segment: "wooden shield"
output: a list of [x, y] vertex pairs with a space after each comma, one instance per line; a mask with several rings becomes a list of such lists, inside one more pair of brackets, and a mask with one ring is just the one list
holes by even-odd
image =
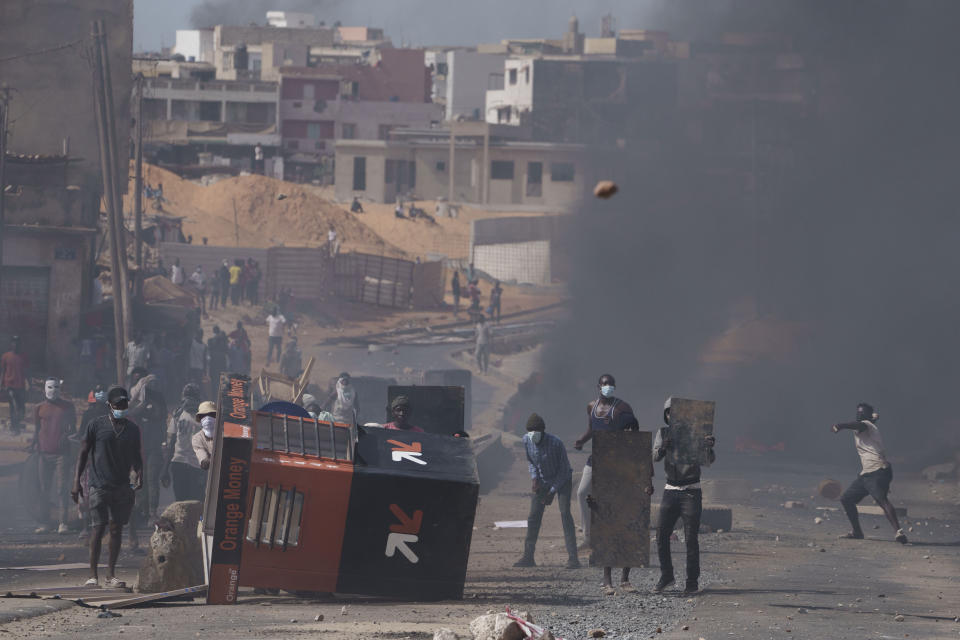
[[707, 464], [707, 449], [704, 443], [704, 437], [713, 434], [715, 403], [711, 401], [703, 401], [678, 398], [674, 398], [671, 403], [669, 432], [673, 445], [670, 454], [674, 463], [684, 465], [696, 464], [703, 465]]
[[647, 431], [603, 431], [593, 433], [593, 472], [591, 493], [596, 503], [591, 512], [591, 549], [590, 564], [595, 566], [630, 567], [649, 566], [650, 540], [649, 528], [650, 514], [650, 497], [645, 490], [651, 486], [652, 454], [652, 433]]

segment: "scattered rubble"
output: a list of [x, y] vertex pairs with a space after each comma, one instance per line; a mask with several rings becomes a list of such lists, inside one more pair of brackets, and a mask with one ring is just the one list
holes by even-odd
[[823, 523], [824, 521], [824, 519], [823, 518], [818, 516], [814, 518], [814, 523], [818, 525]]
[[459, 640], [459, 636], [451, 630], [447, 628], [441, 628], [434, 632], [433, 636], [433, 640]]
[[[524, 640], [526, 635], [517, 623], [511, 619], [506, 613], [497, 613], [491, 612], [474, 619], [470, 624], [470, 630], [474, 640]], [[517, 616], [531, 622], [532, 620], [527, 612], [517, 612]]]
[[792, 501], [787, 501], [783, 504], [784, 508], [789, 509], [801, 509], [806, 508], [806, 504], [801, 501], [794, 501], [790, 500]]
[[957, 474], [958, 463], [954, 462], [946, 462], [946, 463], [928, 466], [921, 471], [921, 475], [927, 480], [931, 482], [935, 482], [941, 480], [946, 480], [954, 478]]

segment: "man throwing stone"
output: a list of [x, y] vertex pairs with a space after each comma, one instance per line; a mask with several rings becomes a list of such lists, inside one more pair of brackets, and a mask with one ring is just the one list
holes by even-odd
[[840, 498], [841, 503], [852, 526], [852, 531], [839, 537], [846, 539], [863, 539], [864, 535], [859, 522], [857, 504], [868, 495], [873, 497], [896, 532], [895, 541], [903, 544], [907, 544], [907, 538], [900, 527], [895, 510], [888, 498], [889, 487], [893, 477], [892, 468], [885, 455], [883, 442], [875, 422], [880, 418], [871, 405], [861, 402], [857, 407], [856, 422], [836, 424], [830, 427], [835, 434], [843, 430], [854, 430], [855, 445], [861, 461], [862, 470], [856, 479], [846, 490]]
[[[88, 504], [92, 514], [93, 533], [90, 540], [90, 560], [91, 576], [83, 586], [98, 586], [98, 564], [104, 535], [108, 526], [110, 530], [108, 572], [104, 587], [121, 588], [126, 584], [115, 577], [115, 569], [121, 546], [123, 526], [128, 523], [134, 504], [134, 492], [142, 487], [143, 473], [140, 431], [138, 426], [126, 418], [129, 402], [127, 391], [120, 386], [112, 386], [106, 395], [111, 414], [92, 420], [86, 427], [78, 460], [71, 497], [76, 503], [82, 495], [81, 478], [89, 459], [90, 464]], [[131, 483], [131, 471], [135, 472], [135, 480]]]

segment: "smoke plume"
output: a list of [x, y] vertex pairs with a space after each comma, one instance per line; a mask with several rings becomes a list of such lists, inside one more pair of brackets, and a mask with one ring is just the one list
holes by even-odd
[[948, 400], [960, 382], [955, 353], [958, 347], [960, 256], [956, 248], [960, 219], [955, 213], [960, 184], [953, 175], [960, 95], [954, 64], [960, 45], [950, 27], [960, 15], [960, 6], [950, 2], [725, 2], [719, 14], [713, 2], [664, 2], [658, 15], [665, 28], [714, 39], [723, 31], [769, 31], [789, 34], [816, 77], [816, 101], [801, 118], [767, 117], [768, 125], [793, 142], [794, 160], [780, 176], [762, 176], [768, 187], [754, 198], [717, 191], [705, 169], [705, 157], [720, 147], [687, 145], [679, 136], [652, 160], [621, 162], [620, 193], [610, 201], [586, 201], [574, 222], [571, 290], [574, 300], [571, 315], [544, 355], [546, 414], [554, 429], [570, 435], [584, 428], [586, 402], [594, 397], [596, 378], [605, 371], [618, 377], [618, 394], [632, 403], [644, 427], [659, 427], [662, 401], [669, 394], [717, 400], [717, 427], [722, 452], [742, 436], [768, 444], [784, 441], [793, 456], [849, 460], [853, 447], [828, 432], [831, 423], [852, 420], [858, 400], [880, 407], [882, 432], [893, 460], [938, 460], [960, 444]]

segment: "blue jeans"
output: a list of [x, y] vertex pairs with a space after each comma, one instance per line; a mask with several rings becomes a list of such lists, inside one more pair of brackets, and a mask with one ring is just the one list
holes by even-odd
[[[568, 480], [557, 492], [556, 499], [560, 512], [564, 535], [566, 549], [570, 560], [577, 560], [575, 527], [571, 509], [572, 480]], [[546, 505], [542, 502], [538, 494], [534, 493], [531, 497], [530, 509], [524, 551], [524, 558], [533, 559], [536, 545]]]

